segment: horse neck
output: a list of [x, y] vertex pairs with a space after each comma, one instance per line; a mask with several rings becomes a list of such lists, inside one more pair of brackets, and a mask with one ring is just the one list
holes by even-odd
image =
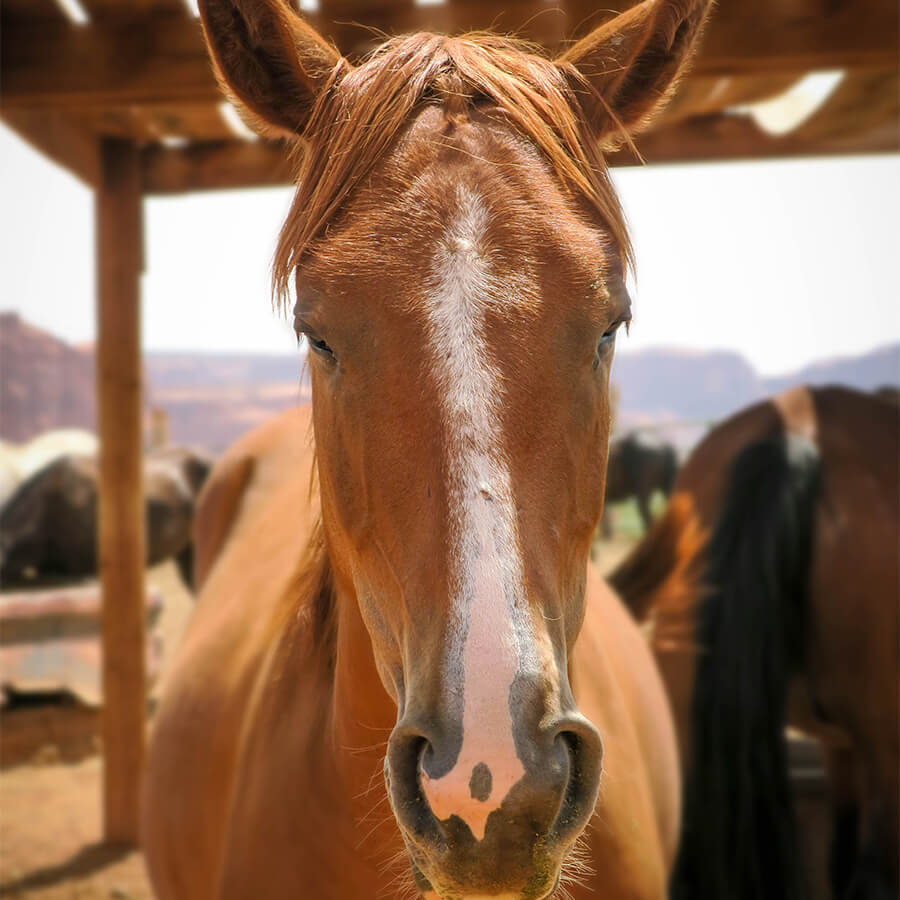
[[336, 588], [332, 596], [331, 653], [327, 655], [332, 669], [328, 696], [332, 761], [353, 832], [353, 845], [374, 867], [372, 877], [377, 878], [386, 861], [396, 856], [402, 848], [398, 843], [399, 835], [388, 804], [383, 772], [387, 741], [396, 719], [396, 706], [382, 685], [376, 666], [370, 638], [360, 613], [356, 596], [351, 590]]

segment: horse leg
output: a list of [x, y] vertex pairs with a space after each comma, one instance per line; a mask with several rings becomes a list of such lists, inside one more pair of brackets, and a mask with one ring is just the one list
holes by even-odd
[[605, 540], [610, 540], [613, 535], [612, 515], [608, 505], [605, 504], [601, 518], [601, 529], [602, 535]]
[[898, 896], [898, 887], [895, 868], [890, 861], [890, 856], [896, 856], [897, 846], [888, 839], [889, 830], [885, 815], [882, 815], [873, 820], [871, 829], [864, 840], [850, 885], [840, 900], [895, 900]]
[[639, 511], [643, 524], [645, 532], [649, 531], [652, 524], [652, 517], [649, 504], [650, 496], [650, 491], [642, 490], [637, 493], [637, 503]]
[[829, 874], [833, 897], [837, 900], [844, 897], [854, 873], [859, 851], [859, 823], [860, 819], [859, 790], [856, 763], [852, 749], [830, 747], [825, 745], [823, 751], [831, 798], [833, 824], [829, 856]]
[[194, 583], [194, 545], [192, 540], [176, 555], [175, 559], [178, 570], [182, 580], [187, 589], [193, 593], [196, 589]]
[[[897, 767], [896, 752], [880, 753], [876, 751], [874, 760], [866, 760], [869, 764], [864, 774], [866, 795], [863, 799], [863, 819], [860, 849], [856, 866], [846, 893], [841, 900], [895, 900], [900, 894], [900, 873], [898, 869], [898, 845], [900, 841], [898, 794], [900, 787], [900, 774]], [[879, 747], [879, 751], [887, 748]]]

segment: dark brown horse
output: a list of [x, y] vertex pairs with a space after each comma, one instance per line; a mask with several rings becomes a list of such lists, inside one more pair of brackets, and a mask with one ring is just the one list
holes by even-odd
[[[66, 454], [36, 472], [20, 485], [0, 510], [0, 582], [5, 587], [51, 581], [55, 582], [96, 576], [98, 572], [97, 541], [97, 517], [99, 468], [96, 457]], [[195, 500], [212, 466], [212, 458], [191, 448], [173, 447], [153, 452], [145, 458], [143, 476], [145, 508], [147, 565], [153, 565], [173, 557], [187, 586], [192, 587], [193, 549], [191, 534]]]
[[800, 389], [745, 410], [709, 433], [682, 467], [666, 514], [610, 579], [637, 616], [653, 621], [653, 646], [672, 700], [687, 777], [684, 828], [673, 888], [675, 897], [786, 900], [805, 896], [793, 826], [784, 738], [786, 722], [821, 739], [835, 808], [831, 874], [835, 898], [896, 898], [898, 890], [898, 813], [900, 762], [898, 719], [898, 552], [900, 548], [900, 419], [896, 405], [876, 396], [840, 388]]
[[589, 867], [570, 891], [581, 898], [663, 900], [676, 837], [679, 794], [674, 738], [661, 684], [641, 632], [587, 561], [601, 510], [609, 425], [609, 373], [616, 330], [630, 317], [624, 278], [629, 244], [601, 151], [642, 122], [666, 94], [695, 43], [708, 3], [662, 0], [640, 4], [551, 61], [510, 40], [486, 34], [459, 37], [419, 34], [390, 40], [357, 67], [346, 61], [281, 1], [200, 0], [207, 40], [223, 83], [263, 128], [301, 142], [299, 188], [275, 257], [277, 286], [296, 284], [295, 326], [309, 340], [316, 482], [312, 490], [313, 455], [304, 414], [287, 415], [240, 442], [214, 471], [199, 510], [198, 560], [203, 582], [194, 620], [164, 690], [152, 739], [145, 791], [143, 847], [159, 900], [371, 900], [403, 894], [398, 870], [413, 894], [444, 900], [540, 900], [553, 894], [582, 834]]
[[[621, 502], [635, 498], [645, 531], [652, 525], [650, 503], [653, 494], [659, 490], [666, 498], [670, 495], [678, 469], [677, 453], [671, 444], [655, 436], [636, 431], [611, 442], [608, 459], [605, 504]], [[611, 524], [609, 520], [609, 510], [605, 507], [603, 519], [605, 536], [611, 535]]]

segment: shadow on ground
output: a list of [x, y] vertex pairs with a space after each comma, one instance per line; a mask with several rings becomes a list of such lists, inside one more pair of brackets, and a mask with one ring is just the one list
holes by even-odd
[[0, 883], [0, 897], [16, 897], [25, 892], [46, 888], [65, 881], [87, 877], [124, 859], [136, 850], [132, 847], [95, 843], [84, 847], [62, 863], [37, 869], [33, 872], [9, 882]]

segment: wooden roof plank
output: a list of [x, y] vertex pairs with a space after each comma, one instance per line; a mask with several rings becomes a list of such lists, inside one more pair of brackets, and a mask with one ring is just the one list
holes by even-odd
[[[890, 0], [730, 0], [716, 5], [711, 13], [693, 69], [695, 74], [732, 76], [742, 74], [770, 75], [776, 72], [791, 72], [841, 68], [863, 68], [895, 65], [900, 54], [900, 5]], [[633, 5], [629, 0], [608, 0], [599, 7], [591, 0], [568, 0], [566, 6], [572, 27], [579, 37], [610, 17], [612, 12]]]
[[143, 191], [150, 194], [169, 194], [200, 190], [287, 185], [294, 183], [286, 148], [276, 142], [231, 140], [205, 143], [197, 143], [181, 148], [169, 148], [162, 146], [146, 147], [142, 154]]
[[63, 23], [68, 21], [62, 8], [55, 0], [3, 0], [2, 7], [4, 18], [8, 18], [12, 22], [52, 22]]
[[100, 22], [106, 20], [128, 20], [141, 19], [146, 20], [148, 16], [167, 15], [174, 15], [187, 18], [188, 10], [183, 0], [78, 0], [86, 11], [92, 22]]
[[141, 22], [92, 25], [77, 29], [57, 27], [6, 27], [0, 22], [0, 78], [3, 82], [3, 106], [53, 107], [158, 104], [174, 102], [218, 102], [221, 97], [213, 76], [198, 21], [172, 16]]
[[840, 143], [849, 135], [864, 130], [874, 131], [886, 126], [893, 130], [895, 147], [900, 151], [900, 93], [898, 89], [898, 73], [894, 70], [852, 73], [845, 76], [832, 93], [812, 115], [792, 132], [797, 138], [811, 140], [833, 140]]
[[[751, 117], [742, 115], [711, 115], [684, 121], [637, 138], [637, 146], [648, 164], [694, 163], [743, 159], [779, 158], [860, 153], [896, 152], [896, 135], [883, 128], [846, 135], [840, 140], [814, 141], [793, 136], [773, 137], [758, 127]], [[143, 189], [147, 194], [172, 194], [201, 190], [290, 185], [294, 182], [285, 147], [266, 141], [226, 141], [206, 144], [199, 143], [182, 148], [146, 147], [142, 155]], [[632, 151], [624, 149], [607, 157], [610, 166], [633, 166], [642, 164]]]
[[132, 139], [139, 143], [146, 142], [158, 142], [164, 135], [149, 123], [143, 113], [143, 107], [109, 107], [93, 108], [76, 109], [71, 116], [99, 138], [109, 138]]
[[[219, 96], [210, 69], [198, 21], [182, 16], [149, 16], [137, 23], [100, 23], [78, 29], [25, 26], [13, 19], [0, 30], [0, 73], [4, 88], [4, 104], [14, 106], [119, 105], [217, 101]], [[784, 18], [759, 18], [749, 25], [747, 20], [723, 15], [728, 8], [724, 3], [715, 17], [693, 71], [695, 77], [742, 74], [763, 76], [819, 69], [896, 66], [898, 51], [895, 10], [882, 0], [857, 0], [855, 14], [848, 18], [846, 2], [841, 1], [836, 14], [798, 17], [786, 24]], [[405, 6], [393, 9], [385, 20], [367, 16], [365, 21], [389, 30], [406, 31], [430, 27], [453, 32], [470, 27], [512, 28], [528, 19], [523, 35], [554, 47], [578, 23], [580, 7], [595, 9], [584, 0], [573, 0], [568, 18], [548, 10], [543, 0], [528, 0], [507, 9], [471, 0], [457, 0], [437, 6]], [[323, 22], [320, 16], [308, 17], [346, 51], [350, 44], [372, 39], [368, 32], [345, 22]]]
[[[796, 133], [779, 136], [767, 134], [750, 115], [724, 113], [697, 117], [640, 136], [634, 141], [646, 164], [658, 164], [750, 160], [830, 155], [892, 153], [898, 150], [896, 126], [892, 129], [866, 127], [846, 130], [839, 140], [828, 138], [819, 139]], [[627, 147], [608, 157], [610, 166], [639, 164], [634, 155]]]
[[686, 80], [655, 124], [670, 123], [699, 115], [705, 115], [741, 105], [769, 100], [782, 94], [804, 77], [804, 73], [786, 73], [769, 76], [725, 78], [698, 78]]
[[221, 115], [219, 104], [168, 104], [142, 107], [142, 112], [159, 136], [173, 138], [183, 138], [195, 141], [209, 141], [234, 139], [235, 134]]

